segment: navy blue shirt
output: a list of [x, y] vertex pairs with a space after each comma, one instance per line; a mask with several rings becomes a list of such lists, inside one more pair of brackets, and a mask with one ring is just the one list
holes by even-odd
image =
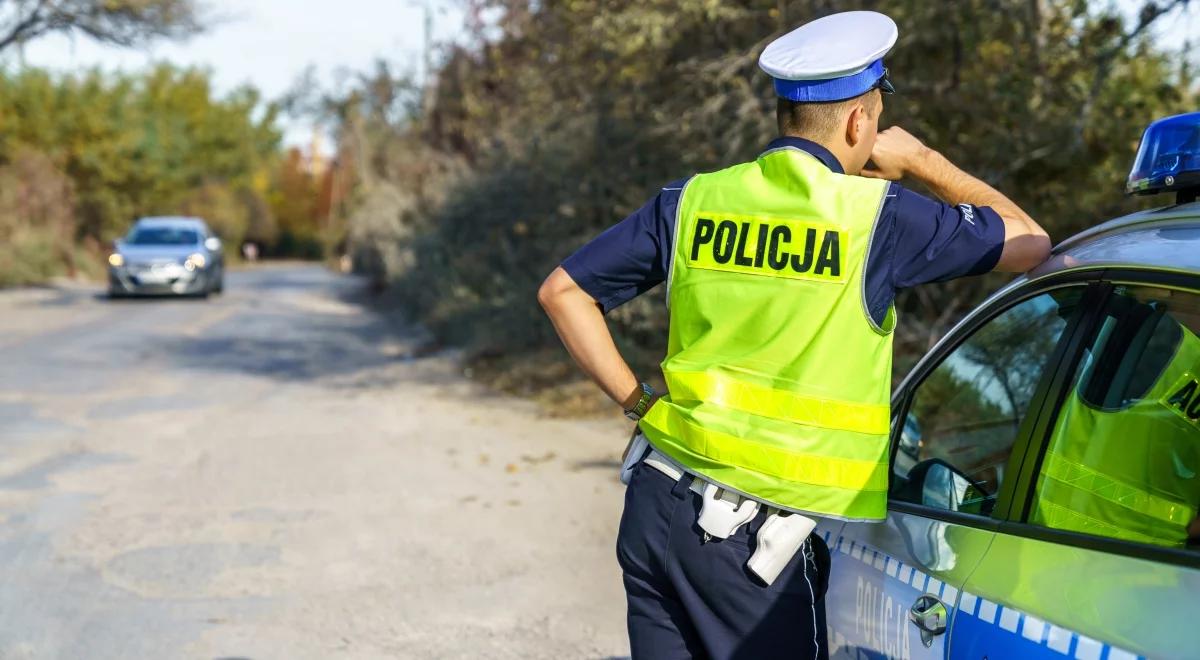
[[[877, 325], [882, 325], [898, 289], [987, 272], [995, 267], [1002, 251], [1005, 233], [1002, 218], [991, 208], [962, 204], [956, 206], [934, 200], [892, 182], [886, 195], [867, 258], [865, 282], [868, 309]], [[591, 241], [561, 263], [564, 269], [580, 287], [600, 303], [605, 313], [665, 281], [673, 255], [676, 212], [686, 179], [669, 184], [644, 206]], [[793, 146], [814, 156], [834, 172], [844, 173], [839, 161], [823, 146], [802, 138], [784, 137], [772, 141], [767, 150]]]

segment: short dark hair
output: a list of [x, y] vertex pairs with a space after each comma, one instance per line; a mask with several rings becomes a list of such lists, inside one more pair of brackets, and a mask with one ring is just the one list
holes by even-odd
[[878, 112], [882, 99], [878, 89], [872, 89], [861, 95], [844, 100], [827, 102], [798, 102], [780, 97], [777, 103], [777, 118], [778, 128], [781, 135], [801, 137], [820, 140], [830, 137], [842, 128], [839, 123], [847, 107], [861, 100], [871, 116]]

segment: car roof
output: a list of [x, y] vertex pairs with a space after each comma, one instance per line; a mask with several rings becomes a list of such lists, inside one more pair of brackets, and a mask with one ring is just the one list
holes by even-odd
[[989, 296], [958, 324], [964, 324], [992, 302], [1007, 297], [1010, 292], [1030, 282], [1074, 271], [1102, 271], [1109, 268], [1131, 269], [1200, 275], [1200, 201], [1141, 211], [1113, 219], [1082, 231], [1055, 246], [1049, 259], [1028, 273], [1019, 276]]
[[174, 227], [200, 229], [207, 229], [207, 225], [203, 219], [197, 217], [183, 216], [151, 216], [141, 218], [136, 221], [135, 226]]
[[1065, 240], [1055, 247], [1050, 259], [1029, 274], [1031, 279], [1082, 268], [1121, 267], [1182, 272], [1200, 274], [1200, 201], [1137, 212], [1105, 222], [1085, 230]]

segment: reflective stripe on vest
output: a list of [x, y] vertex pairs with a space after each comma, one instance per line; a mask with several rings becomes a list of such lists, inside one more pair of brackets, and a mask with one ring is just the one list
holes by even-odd
[[755, 161], [690, 179], [681, 196], [676, 221], [674, 254], [669, 278], [670, 330], [667, 356], [662, 365], [669, 392], [642, 420], [641, 429], [656, 447], [691, 471], [725, 487], [787, 510], [855, 520], [881, 520], [886, 513], [891, 347], [890, 329], [876, 328], [867, 314], [863, 292], [866, 255], [888, 184], [884, 181], [835, 174], [807, 152], [789, 148], [768, 152]]
[[1082, 464], [1070, 461], [1055, 453], [1048, 453], [1042, 469], [1044, 476], [1070, 486], [1088, 491], [1102, 500], [1156, 520], [1167, 525], [1186, 526], [1194, 516], [1194, 510], [1187, 505], [1164, 498], [1132, 486]]
[[1092, 517], [1084, 513], [1059, 504], [1050, 498], [1040, 501], [1036, 520], [1048, 527], [1074, 531], [1111, 538], [1161, 545], [1177, 545], [1159, 537], [1140, 533], [1126, 527]]
[[762, 416], [806, 425], [871, 434], [887, 434], [889, 429], [890, 406], [865, 404], [817, 398], [740, 381], [717, 373], [707, 372], [677, 372], [664, 370], [665, 379], [673, 401], [702, 401]]
[[811, 486], [830, 486], [859, 490], [885, 491], [887, 487], [886, 463], [849, 459], [826, 455], [801, 453], [785, 448], [774, 447], [705, 428], [679, 414], [665, 414], [665, 408], [654, 420], [656, 430], [661, 431], [694, 453], [705, 456], [715, 462], [742, 467], [763, 474], [771, 474], [784, 480]]

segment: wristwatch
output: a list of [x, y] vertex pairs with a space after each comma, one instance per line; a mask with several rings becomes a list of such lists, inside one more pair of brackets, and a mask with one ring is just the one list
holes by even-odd
[[655, 394], [653, 389], [643, 381], [640, 385], [642, 392], [640, 397], [633, 407], [624, 411], [625, 416], [632, 421], [639, 421], [648, 410]]

